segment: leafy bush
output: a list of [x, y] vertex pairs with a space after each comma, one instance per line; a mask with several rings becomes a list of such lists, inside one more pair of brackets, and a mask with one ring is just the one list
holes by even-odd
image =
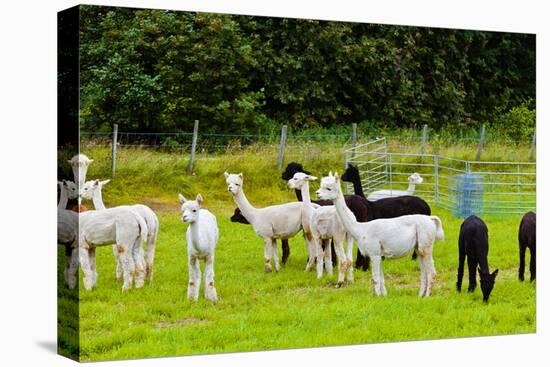
[[515, 141], [524, 141], [530, 139], [535, 131], [536, 119], [536, 113], [535, 109], [530, 108], [533, 104], [532, 100], [528, 100], [519, 106], [512, 108], [498, 116], [494, 124], [497, 129], [506, 136]]

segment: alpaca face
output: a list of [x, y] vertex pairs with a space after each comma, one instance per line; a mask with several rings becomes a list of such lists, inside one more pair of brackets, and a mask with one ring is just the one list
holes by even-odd
[[93, 197], [98, 191], [101, 192], [105, 184], [106, 185], [109, 181], [110, 183], [110, 179], [102, 181], [100, 181], [98, 179], [94, 180], [87, 181], [82, 185], [81, 186], [79, 192], [79, 198], [82, 199], [93, 199]]
[[226, 172], [224, 173], [226, 180], [226, 182], [228, 186], [228, 190], [232, 195], [236, 195], [242, 191], [243, 178], [243, 174], [242, 173], [238, 174], [230, 174]]
[[72, 157], [68, 162], [71, 165], [75, 179], [81, 182], [85, 181], [88, 167], [93, 161], [83, 154], [79, 154]]
[[306, 174], [310, 174], [310, 172], [306, 171], [301, 164], [295, 162], [291, 162], [286, 166], [285, 170], [282, 174], [281, 177], [282, 179], [287, 181], [291, 179], [294, 175], [294, 174], [298, 172], [302, 172]]
[[65, 181], [64, 179], [63, 184], [64, 188], [67, 192], [67, 195], [68, 199], [77, 199], [79, 195], [77, 185], [72, 181]]
[[331, 171], [328, 176], [322, 178], [319, 190], [318, 189], [316, 193], [319, 199], [324, 200], [334, 200], [336, 199], [340, 183], [340, 180], [337, 173], [333, 176]]
[[487, 302], [494, 286], [495, 280], [496, 277], [498, 273], [498, 269], [496, 269], [493, 273], [489, 274], [485, 274], [481, 273], [481, 270], [477, 270], [479, 271], [480, 279], [480, 286], [482, 291], [483, 297], [483, 302]]
[[419, 184], [423, 182], [423, 178], [417, 173], [416, 172], [409, 176], [408, 179], [409, 183], [415, 184]]
[[202, 196], [198, 193], [196, 200], [186, 200], [183, 195], [179, 194], [179, 198], [182, 203], [181, 210], [182, 213], [181, 220], [187, 223], [192, 223], [198, 220], [199, 213], [202, 206], [203, 200]]
[[359, 172], [357, 167], [352, 165], [349, 165], [347, 169], [345, 171], [341, 178], [344, 181], [349, 182], [353, 182], [358, 179], [360, 179], [360, 177]]
[[302, 172], [296, 172], [292, 178], [288, 180], [288, 184], [289, 188], [294, 189], [301, 189], [303, 186], [305, 182], [315, 180], [318, 178]]

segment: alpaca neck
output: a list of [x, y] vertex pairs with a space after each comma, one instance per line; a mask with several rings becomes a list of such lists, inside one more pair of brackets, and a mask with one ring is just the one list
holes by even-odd
[[487, 258], [482, 256], [479, 260], [478, 258], [478, 262], [479, 270], [480, 268], [482, 274], [486, 274], [486, 275], [490, 274]]
[[308, 218], [309, 218], [313, 209], [311, 202], [309, 187], [309, 183], [308, 181], [304, 181], [303, 185], [301, 187], [300, 191], [302, 199], [303, 205], [303, 215], [304, 215]]
[[233, 195], [234, 200], [238, 207], [241, 211], [242, 215], [246, 218], [248, 222], [252, 224], [254, 220], [256, 215], [257, 209], [253, 207], [247, 199], [243, 191], [241, 189], [237, 194]]
[[63, 185], [60, 185], [60, 198], [58, 204], [58, 209], [66, 209], [68, 201], [68, 196], [66, 191]]
[[95, 190], [95, 191], [92, 198], [92, 201], [96, 210], [105, 210], [106, 208], [103, 201], [102, 196], [102, 192], [101, 188], [99, 188]]
[[363, 189], [361, 184], [361, 180], [359, 175], [353, 180], [353, 184], [354, 190], [355, 195], [362, 196], [360, 197], [366, 198], [364, 194]]
[[339, 183], [336, 189], [337, 193], [337, 197], [333, 201], [335, 208], [340, 219], [346, 231], [350, 233], [356, 240], [361, 237], [358, 228], [359, 223], [357, 221], [354, 214], [347, 206]]
[[407, 192], [411, 194], [414, 192], [415, 188], [415, 183], [411, 182], [410, 181], [408, 188], [407, 187]]

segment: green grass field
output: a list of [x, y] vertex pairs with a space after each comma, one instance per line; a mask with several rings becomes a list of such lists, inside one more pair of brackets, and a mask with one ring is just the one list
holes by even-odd
[[[334, 289], [336, 274], [317, 280], [315, 274], [304, 272], [307, 255], [304, 240], [299, 235], [290, 241], [291, 256], [279, 273], [265, 273], [263, 265], [263, 243], [250, 226], [230, 222], [229, 218], [235, 205], [225, 187], [223, 171], [243, 171], [245, 175], [244, 189], [252, 204], [263, 206], [295, 200], [293, 193], [285, 187], [271, 161], [260, 155], [246, 154], [242, 156], [228, 154], [208, 160], [201, 156], [194, 175], [185, 175], [185, 157], [175, 158], [171, 154], [129, 149], [120, 153], [118, 174], [103, 192], [107, 206], [128, 203], [146, 203], [155, 209], [161, 222], [156, 254], [154, 281], [143, 288], [121, 293], [121, 284], [115, 281], [115, 263], [110, 246], [97, 249], [97, 263], [99, 278], [97, 288], [90, 292], [80, 289], [80, 356], [83, 361], [136, 358], [352, 344], [536, 332], [536, 284], [517, 280], [518, 255], [517, 232], [521, 216], [484, 216], [489, 228], [490, 245], [489, 262], [491, 269], [499, 268], [499, 275], [489, 303], [484, 305], [479, 286], [473, 294], [467, 293], [467, 270], [461, 295], [455, 291], [458, 231], [462, 220], [435, 206], [432, 211], [442, 219], [446, 240], [435, 244], [434, 255], [437, 278], [432, 298], [418, 299], [419, 267], [410, 257], [382, 262], [389, 296], [377, 298], [373, 295], [370, 272], [355, 272], [355, 281], [340, 289]], [[220, 239], [216, 252], [215, 269], [219, 303], [214, 306], [204, 299], [202, 289], [200, 300], [196, 304], [186, 299], [187, 274], [186, 225], [179, 220], [178, 191], [191, 198], [201, 191], [206, 200], [205, 206], [217, 216], [220, 229]], [[96, 160], [88, 171], [88, 179], [109, 177], [109, 150], [95, 147], [83, 152]], [[334, 167], [341, 168], [344, 159], [336, 154], [309, 159], [304, 165], [319, 176]], [[59, 285], [62, 296], [71, 298], [63, 282], [62, 267], [65, 253], [59, 249]], [[66, 346], [73, 344], [77, 333], [61, 332], [59, 345]], [[61, 300], [60, 318], [70, 315], [73, 310]]]

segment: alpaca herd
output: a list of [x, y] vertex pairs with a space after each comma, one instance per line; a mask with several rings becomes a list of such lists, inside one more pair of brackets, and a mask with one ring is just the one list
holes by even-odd
[[[154, 255], [159, 225], [159, 221], [151, 209], [143, 205], [121, 206], [107, 209], [103, 203], [101, 189], [109, 180], [103, 181], [95, 180], [86, 182], [86, 176], [89, 165], [94, 161], [80, 153], [68, 161], [72, 169], [74, 177], [74, 182], [65, 181], [59, 182], [60, 192], [60, 197], [58, 205], [58, 243], [65, 246], [66, 259], [64, 275], [69, 288], [74, 288], [77, 283], [77, 273], [79, 265], [84, 273], [83, 282], [85, 290], [91, 290], [97, 283], [98, 275], [96, 267], [96, 247], [112, 245], [117, 265], [116, 276], [117, 280], [123, 279], [122, 291], [132, 287], [139, 288], [143, 287], [145, 279], [152, 280]], [[92, 199], [96, 210], [90, 211], [82, 211], [80, 204], [83, 198]], [[79, 204], [76, 211], [67, 210], [67, 200], [77, 198]], [[146, 250], [144, 255], [143, 246], [146, 242]]]
[[[322, 278], [324, 273], [331, 276], [335, 265], [338, 271], [336, 289], [354, 281], [353, 266], [353, 243], [357, 243], [356, 268], [366, 271], [372, 261], [371, 277], [375, 296], [387, 296], [382, 261], [401, 258], [412, 253], [412, 258], [417, 260], [420, 270], [419, 297], [428, 297], [433, 293], [436, 271], [433, 256], [435, 242], [444, 240], [443, 226], [439, 217], [431, 215], [431, 209], [425, 201], [413, 195], [415, 185], [424, 181], [417, 172], [409, 177], [409, 189], [405, 191], [389, 190], [376, 191], [365, 197], [357, 167], [350, 165], [341, 177], [337, 173], [321, 178], [316, 201], [310, 197], [310, 183], [318, 179], [298, 163], [292, 162], [286, 168], [281, 177], [296, 194], [297, 201], [264, 207], [258, 207], [251, 204], [244, 193], [244, 174], [224, 173], [227, 190], [237, 206], [231, 218], [231, 222], [251, 225], [255, 233], [264, 242], [264, 272], [280, 271], [281, 267], [278, 256], [277, 239], [282, 243], [282, 264], [286, 263], [290, 253], [289, 239], [302, 232], [309, 256], [304, 271], [316, 271], [317, 278]], [[75, 181], [59, 181], [58, 226], [58, 244], [64, 245], [66, 257], [64, 275], [68, 288], [76, 287], [78, 267], [82, 268], [84, 289], [90, 290], [97, 285], [96, 248], [111, 245], [116, 263], [116, 280], [123, 280], [122, 290], [143, 287], [147, 280], [152, 281], [155, 250], [160, 225], [157, 216], [151, 208], [143, 204], [125, 205], [108, 208], [104, 204], [102, 190], [110, 180], [85, 180], [88, 169], [93, 160], [80, 153], [69, 160]], [[214, 258], [220, 235], [216, 216], [203, 207], [204, 199], [200, 193], [191, 201], [179, 193], [181, 220], [188, 224], [186, 234], [188, 269], [187, 298], [194, 301], [198, 300], [201, 284], [200, 260], [204, 260], [204, 297], [215, 305], [219, 301], [214, 279]], [[488, 263], [489, 241], [487, 225], [478, 216], [469, 216], [461, 225], [458, 240], [458, 265], [456, 290], [461, 291], [465, 260], [468, 264], [469, 280], [468, 291], [473, 292], [476, 287], [476, 278], [479, 273], [483, 301], [488, 302], [499, 269], [490, 272]], [[530, 272], [531, 282], [536, 278], [536, 215], [532, 212], [527, 212], [521, 222], [518, 235], [520, 260], [519, 280], [524, 281], [526, 248], [530, 253]], [[341, 181], [353, 183], [355, 195], [344, 195]], [[91, 199], [95, 210], [82, 211], [82, 199]], [[67, 210], [68, 201], [77, 199], [78, 205], [75, 210]]]

